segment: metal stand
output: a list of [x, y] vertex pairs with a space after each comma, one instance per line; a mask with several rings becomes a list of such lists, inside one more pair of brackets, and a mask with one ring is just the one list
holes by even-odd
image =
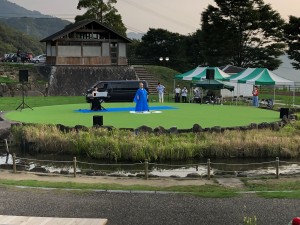
[[105, 102], [101, 99], [99, 102], [100, 102], [100, 110], [104, 110], [107, 111], [107, 109], [101, 105], [103, 104], [101, 103]]
[[107, 111], [102, 105], [102, 104], [104, 101], [103, 99], [99, 99], [95, 98], [97, 99], [92, 99], [91, 106], [91, 110], [97, 111], [101, 111], [103, 110]]
[[26, 107], [31, 109], [32, 110], [33, 110], [30, 106], [25, 103], [24, 96], [25, 95], [24, 91], [25, 93], [24, 88], [24, 82], [22, 82], [22, 102], [16, 109], [16, 110], [20, 109], [21, 112], [22, 110], [22, 109], [26, 108]]

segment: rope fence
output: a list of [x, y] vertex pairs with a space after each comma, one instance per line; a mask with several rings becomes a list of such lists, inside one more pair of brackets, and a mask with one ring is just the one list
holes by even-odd
[[[25, 158], [20, 158], [13, 154], [11, 163], [6, 163], [7, 167], [0, 166], [3, 169], [12, 169], [14, 174], [18, 171], [24, 171], [50, 173], [55, 173], [71, 175], [75, 177], [79, 174], [99, 176], [118, 176], [141, 177], [147, 180], [152, 177], [166, 177], [165, 173], [168, 173], [170, 177], [183, 178], [204, 178], [208, 180], [215, 177], [233, 176], [236, 177], [253, 177], [270, 176], [278, 179], [282, 176], [295, 176], [300, 175], [300, 162], [294, 162], [280, 161], [278, 156], [274, 161], [255, 163], [249, 163], [233, 164], [213, 162], [208, 158], [206, 163], [173, 165], [171, 164], [150, 163], [147, 159], [143, 162], [128, 164], [95, 163], [87, 162], [77, 161], [76, 157], [69, 161], [45, 160]], [[177, 174], [183, 174], [183, 177]]]

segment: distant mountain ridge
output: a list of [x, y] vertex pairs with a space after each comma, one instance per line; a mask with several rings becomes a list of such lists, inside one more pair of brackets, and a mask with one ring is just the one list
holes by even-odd
[[41, 18], [44, 17], [48, 17], [50, 16], [46, 16], [37, 11], [31, 11], [24, 8], [14, 3], [10, 2], [6, 0], [0, 0], [0, 6], [1, 4], [0, 11], [0, 18], [5, 19], [13, 17], [37, 17]]
[[128, 34], [127, 32], [127, 37], [131, 39], [141, 40], [144, 34], [145, 33], [141, 33], [129, 32]]
[[10, 27], [22, 32], [30, 36], [40, 39], [44, 38], [51, 35], [56, 32], [62, 29], [67, 25], [71, 23], [70, 21], [64, 20], [46, 15], [44, 15], [37, 11], [31, 11], [24, 8], [14, 3], [12, 3], [6, 0], [0, 0], [0, 23], [4, 23]]
[[[7, 0], [0, 0], [0, 23], [2, 22], [9, 26], [30, 36], [35, 37], [39, 39], [42, 39], [53, 34], [62, 29], [67, 25], [71, 23], [70, 21], [64, 20], [58, 18], [43, 14], [37, 11], [32, 11], [18, 5]], [[131, 39], [141, 40], [143, 33], [127, 32], [127, 37]]]

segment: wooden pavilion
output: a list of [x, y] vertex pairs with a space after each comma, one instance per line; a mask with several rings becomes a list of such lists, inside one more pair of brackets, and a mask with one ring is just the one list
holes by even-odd
[[106, 66], [110, 66], [127, 65], [127, 44], [132, 41], [126, 37], [119, 34], [111, 28], [94, 19], [85, 20], [69, 25], [62, 30], [41, 40], [41, 42], [46, 42], [46, 64], [53, 65], [80, 65], [97, 66], [101, 65]]

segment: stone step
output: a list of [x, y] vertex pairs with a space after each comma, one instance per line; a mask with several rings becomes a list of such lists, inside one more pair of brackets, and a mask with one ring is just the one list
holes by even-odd
[[157, 79], [142, 66], [134, 66], [134, 68], [136, 75], [138, 78], [138, 79], [147, 81], [148, 85], [148, 89], [150, 93], [156, 93]]

